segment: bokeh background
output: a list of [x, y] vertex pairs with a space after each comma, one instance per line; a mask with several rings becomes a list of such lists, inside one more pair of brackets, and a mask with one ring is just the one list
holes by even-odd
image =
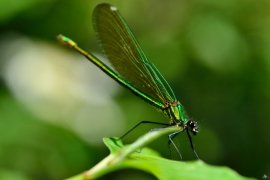
[[[169, 122], [165, 116], [117, 84], [82, 56], [58, 43], [55, 37], [60, 33], [70, 37], [85, 49], [93, 53], [105, 61], [95, 38], [91, 20], [94, 7], [104, 1], [94, 0], [19, 0], [0, 0], [0, 179], [24, 180], [39, 179], [63, 179], [89, 169], [109, 154], [102, 141], [103, 137], [120, 136], [142, 120]], [[270, 176], [270, 24], [270, 0], [228, 0], [224, 1], [208, 0], [171, 0], [167, 1], [155, 0], [140, 0], [112, 1], [106, 0], [118, 8], [130, 26], [149, 59], [154, 63], [171, 85], [178, 99], [184, 106], [190, 117], [200, 122], [200, 132], [193, 139], [196, 150], [202, 160], [213, 165], [228, 166], [243, 175], [262, 179], [264, 174]], [[186, 134], [177, 136], [177, 144], [185, 160], [197, 160], [191, 150]], [[133, 170], [122, 170], [109, 175], [110, 179], [125, 179], [127, 173], [132, 175], [128, 179], [155, 179], [148, 174]], [[126, 143], [131, 143], [156, 125], [142, 125], [122, 140]], [[163, 137], [149, 145], [168, 159], [167, 137]], [[177, 154], [173, 151], [173, 159], [178, 160]]]

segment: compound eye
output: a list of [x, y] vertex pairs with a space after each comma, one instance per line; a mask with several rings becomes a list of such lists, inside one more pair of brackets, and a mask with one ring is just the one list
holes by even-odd
[[189, 125], [187, 126], [191, 126], [189, 127], [194, 128], [195, 125], [194, 122], [195, 121], [189, 120], [187, 124]]

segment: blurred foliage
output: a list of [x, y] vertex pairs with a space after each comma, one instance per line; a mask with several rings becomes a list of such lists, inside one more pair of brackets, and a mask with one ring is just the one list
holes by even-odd
[[[61, 33], [73, 39], [84, 48], [95, 53], [101, 53], [94, 35], [91, 23], [91, 15], [95, 5], [105, 1], [93, 0], [61, 1], [35, 0], [0, 0], [0, 160], [0, 178], [5, 179], [62, 179], [86, 170], [101, 160], [108, 154], [101, 137], [110, 136], [120, 136], [140, 121], [145, 120], [168, 122], [166, 117], [122, 88], [93, 67], [86, 59], [86, 65], [80, 65], [81, 57], [58, 44], [55, 37]], [[198, 121], [201, 129], [197, 136], [193, 138], [196, 150], [202, 160], [210, 164], [228, 166], [244, 176], [262, 178], [264, 174], [270, 177], [270, 145], [269, 141], [270, 133], [270, 90], [270, 2], [265, 0], [250, 1], [238, 0], [219, 1], [211, 0], [202, 1], [198, 0], [189, 1], [185, 0], [157, 1], [132, 0], [120, 1], [106, 1], [116, 6], [130, 26], [149, 59], [154, 63], [170, 84], [178, 99], [184, 106], [190, 117]], [[184, 134], [177, 137], [178, 145], [185, 161], [196, 159], [189, 146], [188, 138]], [[163, 137], [149, 146], [160, 152], [164, 157], [168, 157], [167, 137]], [[130, 143], [153, 127], [145, 125], [137, 129], [123, 140]], [[120, 171], [109, 178], [125, 179]]]

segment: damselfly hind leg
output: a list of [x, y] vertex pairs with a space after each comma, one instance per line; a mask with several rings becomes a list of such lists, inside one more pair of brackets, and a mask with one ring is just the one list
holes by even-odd
[[169, 126], [169, 124], [165, 123], [158, 122], [146, 121], [142, 121], [136, 125], [128, 131], [118, 139], [116, 140], [121, 140], [123, 138], [136, 128], [140, 125], [143, 124], [154, 124], [166, 126]]

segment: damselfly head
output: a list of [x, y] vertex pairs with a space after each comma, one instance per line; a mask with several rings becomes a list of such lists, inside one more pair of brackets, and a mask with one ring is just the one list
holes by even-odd
[[189, 120], [187, 124], [188, 131], [189, 130], [194, 134], [192, 135], [196, 135], [199, 131], [199, 126], [197, 122], [192, 120]]

